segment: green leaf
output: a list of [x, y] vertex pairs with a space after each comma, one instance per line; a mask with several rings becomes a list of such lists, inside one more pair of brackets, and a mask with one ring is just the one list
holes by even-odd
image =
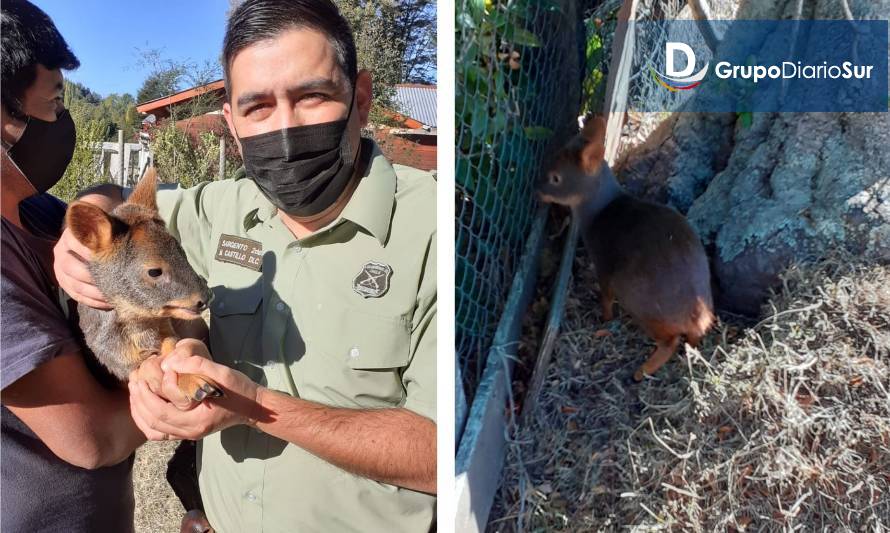
[[490, 16], [492, 24], [494, 28], [501, 29], [507, 25], [508, 21], [507, 16], [503, 12], [499, 11], [494, 11]]
[[537, 47], [541, 46], [539, 38], [533, 33], [522, 28], [513, 28], [512, 42], [519, 45], [531, 47]]
[[461, 13], [456, 16], [457, 26], [462, 27], [466, 29], [472, 29], [475, 25], [472, 17], [467, 13]]
[[526, 138], [530, 140], [544, 140], [549, 138], [553, 135], [553, 131], [548, 128], [540, 126], [532, 126], [530, 127], [525, 127], [524, 130]]
[[485, 13], [485, 0], [470, 0], [468, 3], [472, 15], [475, 21], [481, 20]]
[[495, 131], [500, 131], [504, 130], [507, 126], [507, 117], [506, 113], [502, 109], [498, 109], [495, 114], [492, 120], [492, 129]]
[[473, 110], [473, 117], [470, 126], [471, 134], [475, 137], [481, 136], [486, 130], [488, 126], [488, 111], [486, 107], [478, 106]]

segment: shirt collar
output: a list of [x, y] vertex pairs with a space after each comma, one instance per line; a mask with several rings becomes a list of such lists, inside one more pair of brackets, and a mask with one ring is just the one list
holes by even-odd
[[[369, 161], [350, 199], [338, 218], [327, 227], [332, 227], [342, 220], [347, 220], [365, 229], [383, 245], [388, 238], [395, 199], [397, 177], [393, 168], [375, 142], [369, 139], [362, 139], [362, 150], [371, 150]], [[253, 204], [253, 208], [249, 210], [243, 222], [245, 230], [249, 230], [258, 223], [266, 222], [277, 213], [277, 207], [269, 201], [257, 186]], [[234, 176], [236, 180], [248, 177], [242, 167]]]
[[374, 141], [367, 139], [362, 139], [362, 150], [371, 150], [366, 169], [350, 199], [339, 217], [348, 220], [362, 227], [370, 233], [383, 245], [388, 237], [395, 200], [396, 184], [397, 178], [394, 170]]

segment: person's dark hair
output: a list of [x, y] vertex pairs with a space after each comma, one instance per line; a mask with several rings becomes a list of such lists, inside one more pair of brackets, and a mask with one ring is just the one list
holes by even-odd
[[245, 48], [262, 41], [272, 39], [287, 30], [298, 28], [310, 28], [326, 35], [334, 49], [340, 67], [350, 84], [354, 83], [357, 73], [357, 59], [352, 29], [331, 0], [246, 0], [235, 9], [229, 17], [223, 44], [222, 64], [224, 71], [226, 91], [231, 100], [230, 81], [230, 68], [235, 55]]
[[23, 117], [21, 98], [36, 78], [37, 63], [50, 70], [60, 69], [69, 70], [79, 67], [80, 63], [52, 21], [42, 10], [25, 0], [3, 0], [0, 10], [0, 40], [2, 44], [0, 51], [2, 67], [2, 86], [0, 94], [4, 106], [13, 117]]

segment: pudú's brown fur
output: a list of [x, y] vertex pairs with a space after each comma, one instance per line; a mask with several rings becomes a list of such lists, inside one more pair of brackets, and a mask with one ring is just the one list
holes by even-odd
[[655, 372], [673, 355], [683, 335], [691, 345], [696, 345], [715, 321], [708, 260], [699, 238], [684, 216], [669, 207], [634, 198], [622, 190], [604, 159], [605, 120], [602, 116], [588, 117], [581, 132], [558, 153], [550, 169], [541, 180], [538, 188], [542, 201], [569, 206], [580, 221], [585, 245], [595, 266], [602, 294], [603, 317], [606, 321], [613, 319], [613, 304], [615, 299], [657, 344], [655, 351], [633, 376], [638, 381]]
[[[115, 309], [108, 311], [98, 310], [83, 304], [78, 305], [80, 326], [84, 333], [86, 344], [98, 360], [117, 378], [126, 381], [130, 373], [150, 356], [166, 357], [182, 337], [202, 338], [206, 327], [200, 317], [210, 297], [210, 292], [206, 284], [189, 265], [182, 247], [166, 229], [164, 222], [159, 217], [155, 198], [157, 182], [156, 172], [152, 166], [146, 173], [128, 200], [109, 213], [87, 202], [75, 201], [67, 208], [66, 223], [76, 238], [93, 252], [88, 268], [96, 285]], [[183, 393], [195, 401], [211, 396], [221, 396], [220, 388], [207, 377], [185, 374], [179, 376], [178, 384]], [[160, 385], [152, 382], [153, 389]]]

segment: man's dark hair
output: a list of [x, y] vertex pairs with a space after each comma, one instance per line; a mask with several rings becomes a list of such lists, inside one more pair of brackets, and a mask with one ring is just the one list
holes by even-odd
[[229, 18], [224, 39], [222, 61], [228, 98], [231, 99], [230, 68], [235, 55], [245, 48], [262, 41], [272, 39], [286, 30], [304, 28], [316, 30], [326, 35], [335, 51], [338, 64], [350, 84], [354, 83], [357, 73], [357, 59], [352, 29], [331, 0], [246, 0], [233, 11]]
[[0, 40], [2, 44], [0, 51], [2, 67], [2, 87], [0, 97], [4, 106], [11, 115], [18, 118], [23, 116], [21, 100], [26, 90], [32, 85], [36, 78], [36, 66], [39, 64], [49, 70], [61, 69], [70, 70], [79, 67], [80, 63], [72, 52], [52, 21], [42, 10], [25, 0], [3, 0], [0, 18]]

